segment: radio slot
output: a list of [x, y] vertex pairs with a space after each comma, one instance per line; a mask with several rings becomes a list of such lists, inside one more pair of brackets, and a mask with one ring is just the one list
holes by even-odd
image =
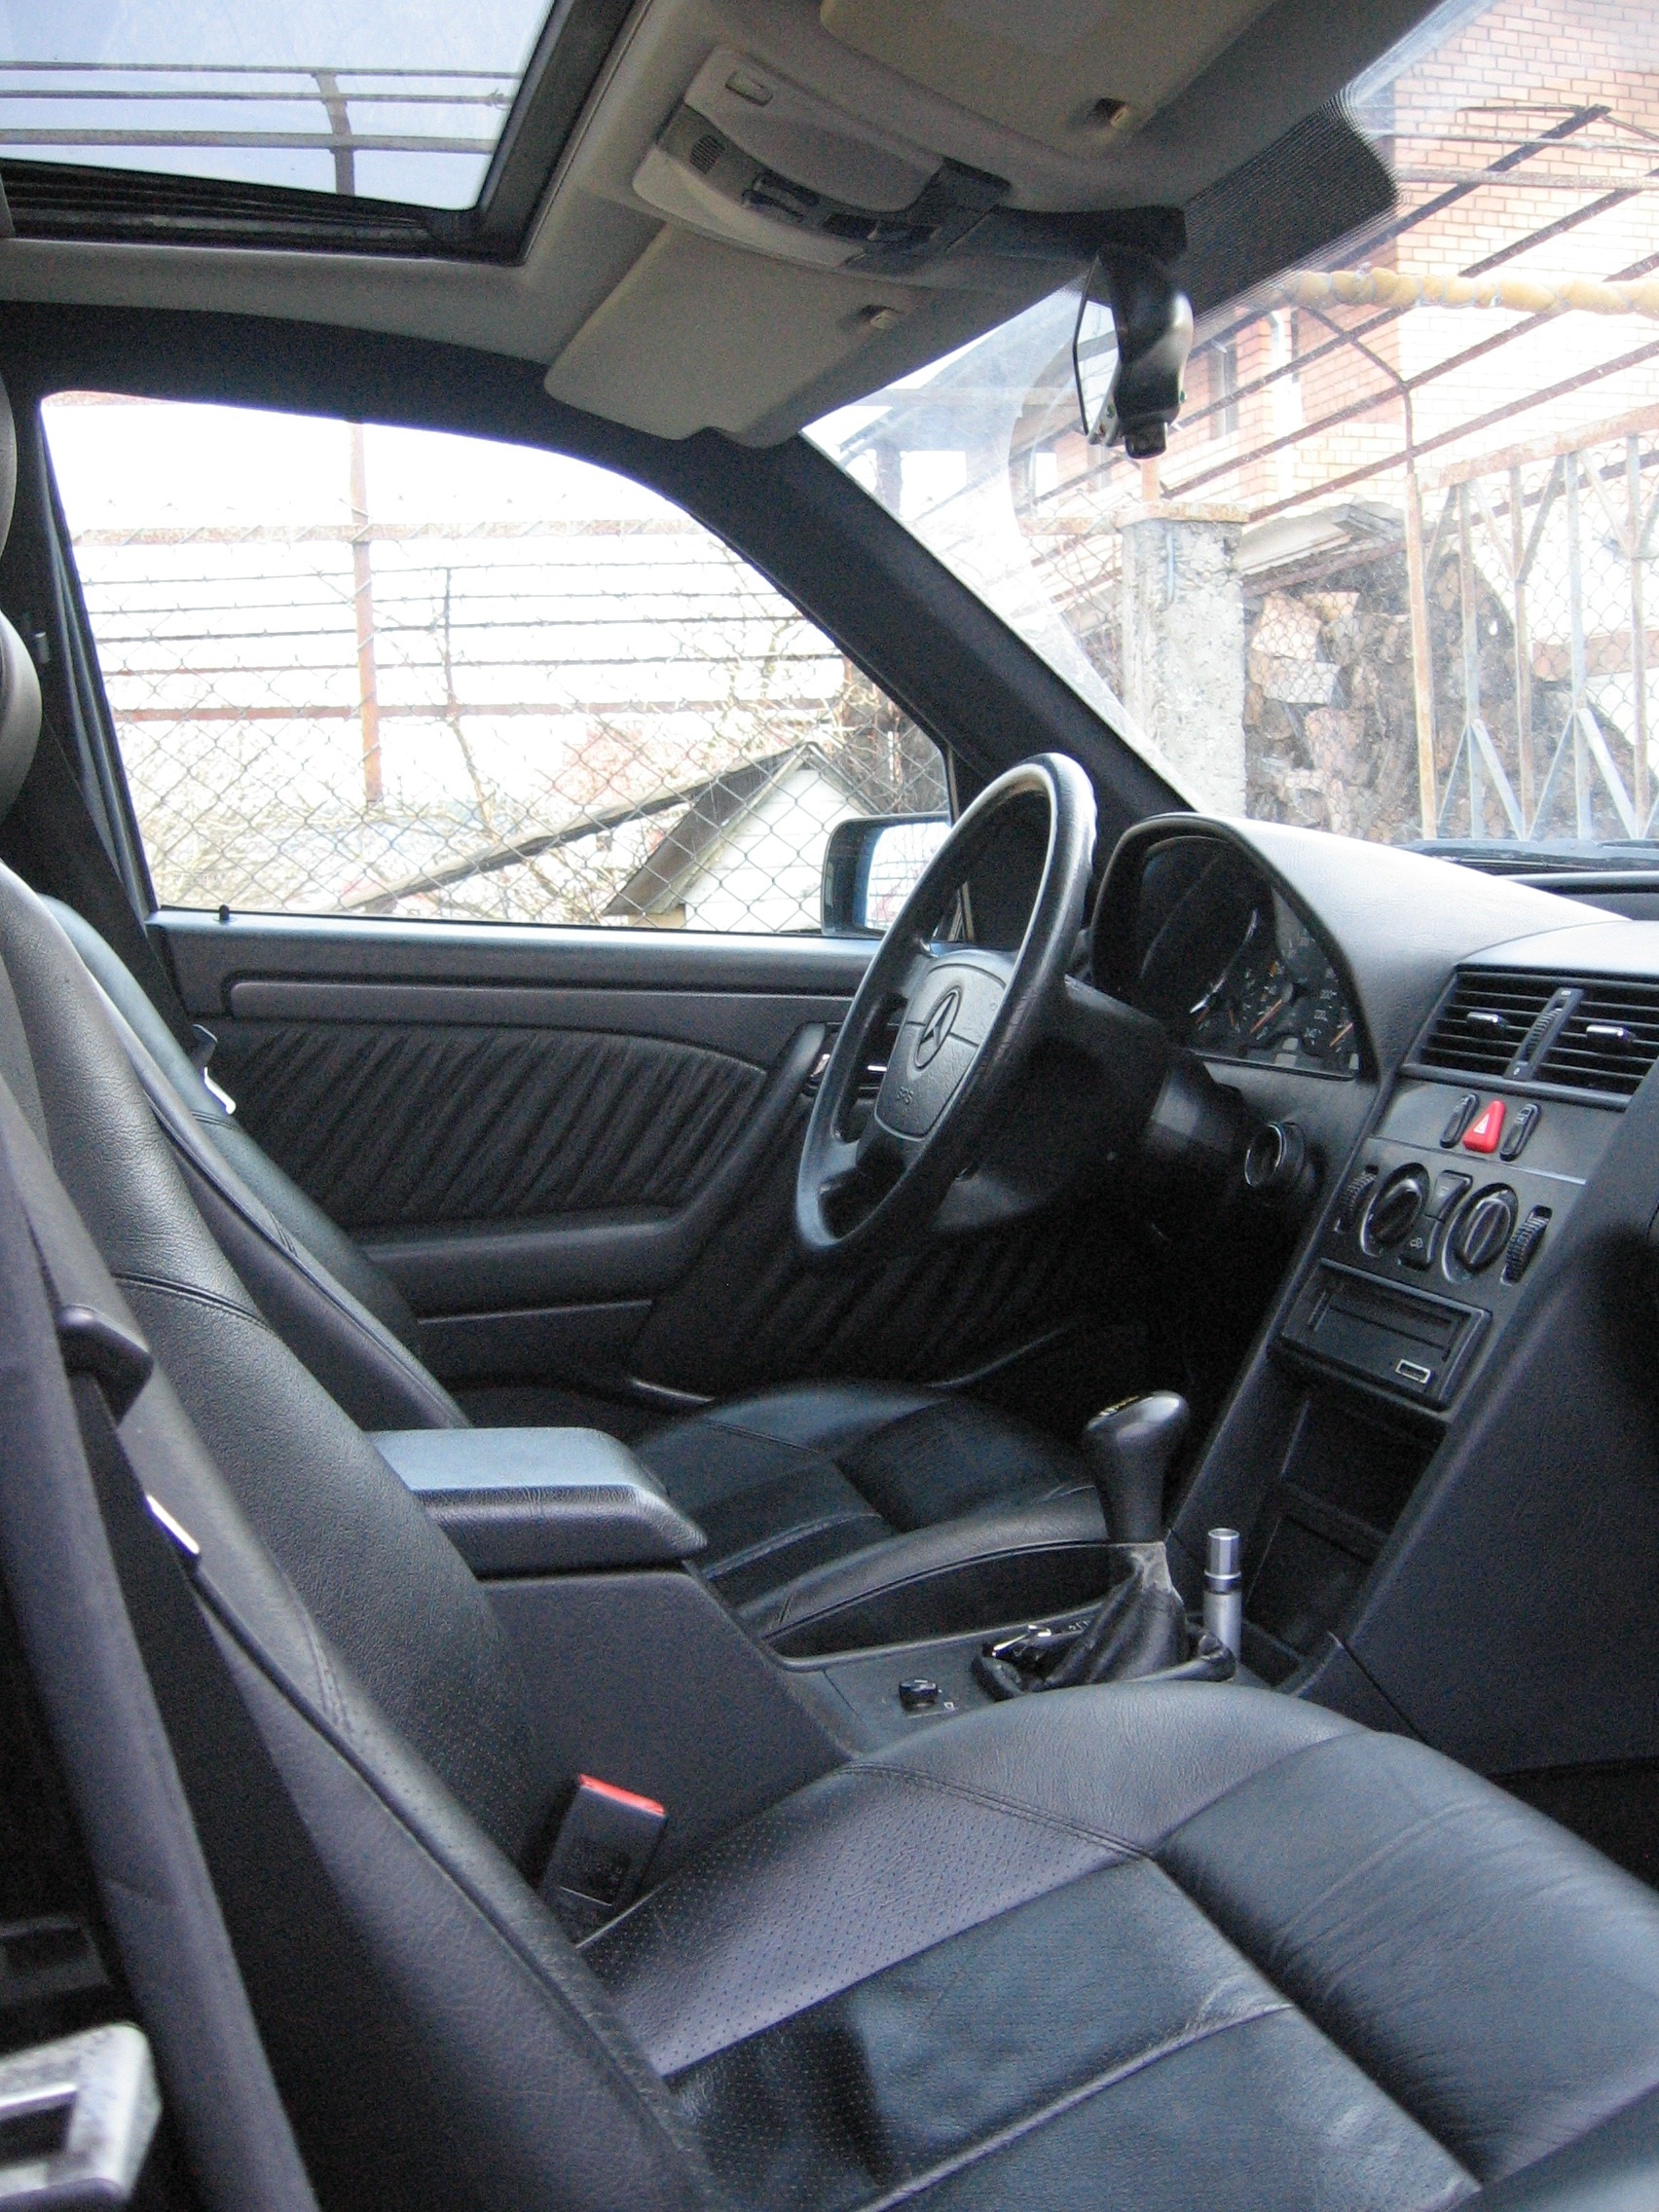
[[1364, 1272], [1322, 1260], [1298, 1299], [1282, 1334], [1282, 1342], [1309, 1356], [1436, 1409], [1447, 1404], [1469, 1355], [1491, 1317], [1486, 1310], [1382, 1281]]

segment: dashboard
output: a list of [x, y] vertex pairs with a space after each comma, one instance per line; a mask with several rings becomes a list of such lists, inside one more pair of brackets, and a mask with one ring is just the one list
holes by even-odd
[[[1183, 816], [1138, 822], [1116, 845], [1096, 904], [1088, 950], [1093, 987], [1157, 1021], [1182, 1057], [1199, 1057], [1254, 1140], [1272, 1128], [1291, 1176], [1254, 1184], [1243, 1167], [1204, 1204], [1153, 1161], [1146, 1201], [1161, 1266], [1173, 1271], [1184, 1371], [1203, 1378], [1213, 1346], [1222, 1402], [1173, 1515], [1166, 1556], [1189, 1604], [1200, 1597], [1210, 1530], [1241, 1535], [1245, 1663], [1261, 1677], [1508, 1777], [1659, 1758], [1659, 1643], [1643, 1635], [1659, 1535], [1659, 1413], [1654, 1388], [1659, 1283], [1659, 925], [1401, 848], [1346, 840], [1298, 826]], [[1236, 1365], [1224, 1304], [1259, 1258], [1270, 1288], [1239, 1300], [1254, 1334]]]
[[1168, 836], [1147, 850], [1131, 882], [1119, 884], [1096, 919], [1094, 973], [1115, 995], [1161, 1021], [1172, 1039], [1210, 1059], [1272, 1065], [1339, 1079], [1356, 1076], [1361, 1064], [1360, 1033], [1350, 997], [1319, 940], [1266, 875], [1239, 848], [1206, 834]]

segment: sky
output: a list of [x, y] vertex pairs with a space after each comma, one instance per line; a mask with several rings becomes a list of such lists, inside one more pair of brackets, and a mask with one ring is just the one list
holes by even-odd
[[517, 73], [545, 13], [544, 0], [469, 0], [463, 8], [449, 0], [0, 0], [0, 53], [5, 60], [161, 61], [230, 65], [488, 68]]
[[[433, 72], [428, 78], [348, 78], [343, 90], [360, 95], [347, 110], [352, 132], [397, 143], [355, 151], [354, 190], [363, 195], [438, 206], [470, 206], [547, 9], [542, 0], [0, 0], [0, 150], [16, 158], [63, 160], [332, 191], [337, 188], [332, 154], [321, 146], [156, 144], [182, 134], [273, 138], [317, 136], [329, 127], [312, 71]], [[151, 135], [113, 144], [51, 142], [54, 131]], [[454, 72], [494, 72], [493, 81], [456, 83]], [[297, 71], [292, 80], [240, 72]]]

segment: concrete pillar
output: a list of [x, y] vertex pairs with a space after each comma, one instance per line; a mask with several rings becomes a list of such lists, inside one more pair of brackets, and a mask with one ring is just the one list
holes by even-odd
[[1170, 503], [1147, 510], [1123, 526], [1122, 625], [1124, 706], [1174, 771], [1190, 796], [1207, 811], [1241, 815], [1245, 809], [1245, 628], [1242, 594], [1234, 560], [1244, 518], [1239, 510]]

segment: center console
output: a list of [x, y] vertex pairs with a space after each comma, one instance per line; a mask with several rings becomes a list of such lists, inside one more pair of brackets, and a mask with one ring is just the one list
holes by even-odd
[[1318, 1255], [1279, 1337], [1284, 1349], [1384, 1398], [1444, 1412], [1482, 1361], [1492, 1356], [1514, 1312], [1525, 1279], [1551, 1236], [1559, 1234], [1616, 1125], [1613, 1115], [1592, 1106], [1539, 1100], [1410, 1078], [1400, 1084], [1330, 1218]]
[[[1417, 1070], [1398, 1079], [1332, 1201], [1265, 1347], [1245, 1379], [1177, 1526], [1174, 1552], [1190, 1594], [1197, 1547], [1205, 1523], [1233, 1520], [1244, 1530], [1245, 1662], [1266, 1679], [1324, 1695], [1348, 1660], [1345, 1625], [1372, 1600], [1375, 1568], [1485, 1368], [1511, 1351], [1528, 1295], [1565, 1239], [1590, 1181], [1621, 1127], [1620, 1100], [1571, 1100], [1534, 1086], [1463, 1080]], [[1389, 1721], [1358, 1680], [1336, 1686], [1364, 1717]]]
[[401, 1480], [422, 1501], [475, 1573], [485, 1578], [673, 1565], [695, 1557], [707, 1544], [702, 1530], [670, 1501], [660, 1485], [627, 1447], [603, 1432], [580, 1427], [434, 1429], [376, 1432], [372, 1441]]

